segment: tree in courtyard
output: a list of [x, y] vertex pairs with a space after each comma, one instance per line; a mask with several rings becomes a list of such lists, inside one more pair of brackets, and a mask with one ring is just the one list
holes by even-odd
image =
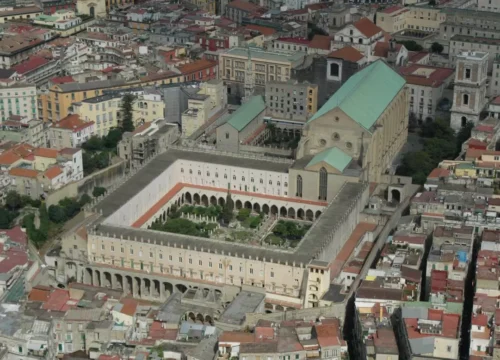
[[403, 41], [398, 41], [398, 43], [403, 44], [408, 51], [419, 51], [423, 50], [423, 47], [413, 40], [405, 40]]
[[49, 218], [52, 222], [57, 223], [62, 223], [66, 221], [67, 219], [66, 212], [64, 208], [58, 205], [51, 205], [48, 210]]
[[7, 206], [10, 210], [14, 210], [18, 209], [22, 206], [22, 202], [21, 197], [16, 191], [9, 191], [7, 194], [6, 199], [5, 201]]
[[442, 45], [437, 42], [433, 42], [431, 46], [431, 52], [441, 54], [444, 49], [443, 45]]
[[123, 132], [133, 132], [135, 128], [133, 121], [133, 105], [136, 97], [132, 94], [126, 94], [122, 99], [121, 106], [122, 124], [122, 128]]
[[229, 191], [228, 192], [225, 204], [223, 208], [222, 215], [222, 219], [223, 223], [228, 224], [230, 223], [233, 218], [234, 214], [233, 213], [234, 207], [234, 203], [231, 197], [231, 195]]
[[80, 146], [85, 150], [91, 152], [98, 151], [102, 150], [103, 146], [103, 142], [101, 138], [95, 135], [91, 137], [84, 143]]
[[4, 207], [0, 207], [0, 229], [7, 229], [11, 228], [12, 224], [12, 221], [20, 214], [16, 211], [10, 211]]

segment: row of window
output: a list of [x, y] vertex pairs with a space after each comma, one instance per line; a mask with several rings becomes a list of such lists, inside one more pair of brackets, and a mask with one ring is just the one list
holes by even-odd
[[[254, 178], [252, 177], [251, 176], [250, 180], [253, 184], [254, 181]], [[237, 180], [237, 179], [236, 175], [233, 175], [233, 180]], [[200, 170], [198, 170], [198, 175], [201, 176], [202, 174]], [[277, 185], [280, 186], [282, 182], [278, 181], [277, 181]], [[284, 182], [284, 186], [287, 187], [289, 183], [285, 182]], [[189, 171], [189, 174], [193, 174], [193, 172], [191, 168]], [[210, 176], [211, 173], [210, 172], [206, 172], [207, 176]], [[242, 177], [242, 181], [245, 181], [246, 179], [243, 175]], [[184, 169], [182, 167], [181, 169], [181, 173], [184, 173]], [[227, 179], [227, 174], [224, 174], [224, 179]], [[260, 184], [263, 184], [263, 179], [260, 179]], [[272, 180], [269, 180], [269, 185], [272, 185]], [[216, 171], [215, 176], [217, 178], [218, 178], [218, 174]]]

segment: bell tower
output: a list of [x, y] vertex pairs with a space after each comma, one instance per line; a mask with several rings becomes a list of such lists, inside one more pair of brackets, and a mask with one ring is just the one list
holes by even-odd
[[453, 101], [453, 105], [451, 111], [451, 127], [457, 132], [470, 121], [476, 124], [479, 122], [481, 112], [487, 104], [486, 93], [486, 86], [488, 62], [488, 52], [463, 52], [457, 56]]

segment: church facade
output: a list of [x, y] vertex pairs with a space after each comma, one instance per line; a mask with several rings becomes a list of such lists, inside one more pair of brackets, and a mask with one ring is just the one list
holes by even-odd
[[[327, 173], [337, 176], [350, 177], [359, 175], [359, 180], [371, 182], [380, 182], [383, 175], [389, 173], [392, 163], [406, 141], [408, 132], [408, 96], [404, 78], [399, 75], [384, 62], [379, 60], [366, 67], [350, 78], [306, 124], [297, 152], [297, 159], [304, 166], [294, 166], [297, 170], [290, 174], [290, 183], [296, 188], [298, 173], [302, 175], [302, 181], [319, 180], [320, 175], [317, 162], [309, 162], [319, 156], [325, 159], [322, 162]], [[293, 187], [290, 191], [292, 195], [297, 192]], [[320, 196], [319, 189], [314, 189], [318, 194], [315, 198]], [[351, 159], [347, 166], [345, 159]]]

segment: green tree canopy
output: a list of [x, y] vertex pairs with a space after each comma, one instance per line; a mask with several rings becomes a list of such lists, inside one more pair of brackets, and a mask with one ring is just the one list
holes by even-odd
[[20, 214], [16, 211], [10, 211], [4, 207], [0, 207], [0, 229], [10, 229], [12, 226], [12, 221]]
[[437, 42], [433, 42], [431, 46], [431, 52], [441, 54], [444, 49], [443, 45]]
[[66, 221], [67, 219], [66, 213], [65, 209], [61, 206], [57, 205], [51, 205], [48, 210], [50, 220], [55, 223], [62, 223]]
[[92, 194], [93, 196], [97, 198], [98, 197], [105, 194], [107, 190], [103, 187], [94, 187]]
[[83, 149], [90, 152], [100, 151], [104, 149], [103, 140], [99, 137], [93, 134], [86, 142], [82, 144], [82, 149]]
[[423, 50], [423, 47], [413, 40], [406, 40], [402, 41], [399, 41], [397, 42], [405, 46], [405, 48], [409, 51], [419, 51]]
[[108, 149], [113, 150], [117, 148], [118, 144], [122, 139], [122, 135], [123, 133], [121, 129], [120, 128], [116, 128], [111, 130], [110, 130], [106, 136], [103, 141], [104, 142], [104, 146]]
[[7, 206], [10, 210], [16, 210], [22, 207], [22, 203], [21, 196], [15, 191], [9, 191], [6, 197], [5, 202]]
[[133, 132], [135, 128], [133, 121], [133, 105], [136, 97], [132, 94], [127, 94], [123, 96], [121, 104], [122, 128], [123, 132]]

